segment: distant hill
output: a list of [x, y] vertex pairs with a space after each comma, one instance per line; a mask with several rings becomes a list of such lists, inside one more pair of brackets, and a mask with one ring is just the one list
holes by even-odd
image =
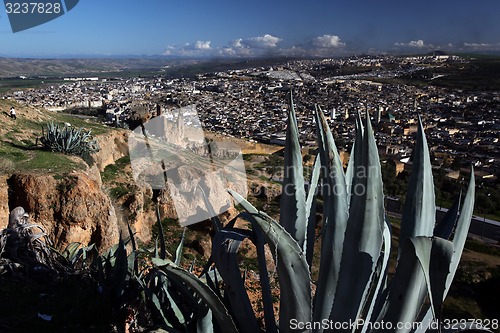
[[430, 56], [436, 56], [449, 55], [449, 54], [445, 52], [440, 50], [435, 50], [437, 51], [433, 51], [427, 54]]
[[244, 59], [238, 58], [230, 59], [226, 58], [214, 59], [196, 59], [161, 57], [124, 58], [120, 57], [110, 58], [75, 58], [71, 59], [57, 58], [48, 59], [28, 58], [0, 58], [0, 78], [9, 78], [23, 76], [31, 77], [35, 76], [90, 75], [104, 75], [108, 73], [132, 73], [136, 76], [149, 72], [158, 74], [163, 73], [168, 76], [175, 77], [187, 77], [207, 72], [224, 71], [231, 69], [242, 69], [256, 67], [265, 67], [293, 60], [293, 58], [276, 57]]
[[128, 70], [144, 70], [159, 69], [184, 63], [189, 61], [166, 58], [142, 58], [120, 59], [42, 59], [16, 58], [0, 58], [0, 77], [29, 76], [37, 76], [74, 75], [91, 73], [118, 72]]

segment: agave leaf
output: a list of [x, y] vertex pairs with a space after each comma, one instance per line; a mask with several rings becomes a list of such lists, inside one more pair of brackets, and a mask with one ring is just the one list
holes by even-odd
[[383, 249], [383, 257], [379, 259], [381, 262], [380, 272], [378, 277], [377, 277], [375, 289], [373, 293], [373, 297], [368, 307], [366, 316], [363, 317], [368, 318], [363, 326], [362, 333], [367, 331], [371, 319], [376, 318], [381, 309], [384, 299], [387, 294], [384, 289], [387, 282], [387, 277], [388, 265], [390, 257], [391, 247], [391, 233], [392, 235], [390, 224], [386, 221], [384, 228], [383, 238], [384, 242]]
[[214, 333], [212, 313], [211, 309], [207, 309], [206, 314], [203, 315], [198, 319], [196, 332], [199, 333]]
[[323, 170], [324, 223], [322, 230], [322, 242], [319, 275], [317, 285], [317, 291], [315, 295], [314, 306], [313, 321], [318, 322], [329, 317], [333, 305], [339, 274], [344, 242], [345, 231], [347, 224], [348, 214], [347, 193], [343, 168], [338, 153], [331, 131], [327, 124], [321, 109], [317, 108], [315, 113], [317, 126], [319, 154]]
[[161, 221], [161, 219], [159, 207], [159, 203], [157, 201], [156, 206], [156, 212], [158, 229], [159, 237], [160, 248], [160, 252], [159, 255], [160, 259], [166, 259], [166, 246], [163, 229]]
[[319, 179], [320, 175], [321, 167], [321, 162], [319, 156], [316, 156], [315, 162], [313, 168], [311, 176], [310, 183], [309, 191], [307, 195], [306, 204], [306, 219], [307, 223], [306, 234], [306, 241], [304, 244], [304, 248], [303, 252], [306, 253], [306, 258], [307, 262], [310, 267], [312, 266], [313, 253], [314, 249], [315, 234], [316, 218], [316, 199]]
[[135, 239], [134, 234], [131, 228], [129, 221], [127, 221], [127, 227], [132, 246], [132, 254], [130, 255], [129, 262], [129, 268], [133, 273], [137, 275], [138, 273], [137, 249], [137, 245]]
[[[348, 221], [346, 230], [338, 283], [335, 299], [330, 319], [342, 322], [354, 321], [358, 318], [370, 290], [370, 283], [374, 274], [381, 250], [383, 239], [383, 231], [385, 227], [385, 217], [383, 188], [380, 163], [377, 147], [368, 114], [366, 114], [366, 123], [360, 160], [355, 162], [356, 167]], [[356, 283], [352, 283], [352, 277], [356, 275]]]
[[[176, 318], [180, 325], [184, 325], [186, 324], [186, 320], [185, 316], [171, 295], [171, 294], [168, 289], [168, 282], [166, 278], [162, 278], [161, 280], [161, 284], [162, 290], [165, 296], [167, 297], [168, 303]], [[156, 271], [160, 274], [165, 274], [163, 271], [159, 270]]]
[[[197, 293], [196, 293], [187, 285], [181, 281], [170, 278], [166, 273], [162, 267], [155, 267], [153, 271], [155, 274], [154, 279], [160, 281], [155, 284], [157, 292], [161, 293], [166, 294], [165, 290], [171, 290], [170, 296], [172, 297], [177, 304], [182, 304], [185, 306], [179, 306], [179, 309], [183, 312], [184, 316], [188, 321], [192, 316], [192, 312], [188, 309], [199, 308], [201, 300]], [[170, 264], [176, 267], [170, 260], [168, 264]], [[163, 296], [163, 301], [165, 298]]]
[[[201, 281], [195, 276], [174, 265], [171, 262], [161, 267], [166, 275], [170, 278], [186, 284], [190, 288], [209, 306], [223, 333], [239, 333], [231, 317], [221, 301], [210, 288]], [[164, 259], [163, 262], [167, 262]]]
[[238, 264], [237, 255], [237, 251], [241, 243], [247, 236], [235, 231], [222, 230], [215, 235], [212, 244], [212, 256], [217, 267], [225, 283], [225, 292], [229, 299], [232, 311], [235, 315], [235, 319], [241, 332], [253, 333], [259, 331], [259, 327], [244, 285]]
[[459, 264], [460, 260], [470, 227], [473, 212], [475, 197], [475, 179], [473, 166], [471, 166], [471, 174], [469, 184], [467, 191], [454, 234], [452, 242], [454, 246], [455, 251], [453, 255], [451, 267], [451, 273], [448, 278], [446, 285], [446, 295], [452, 282]]
[[[447, 277], [446, 286], [443, 297], [444, 300], [449, 290], [459, 264], [468, 233], [472, 217], [475, 198], [475, 180], [473, 167], [471, 165], [471, 177], [460, 215], [457, 224], [452, 242], [454, 247], [454, 251], [450, 267], [450, 273]], [[433, 315], [431, 309], [428, 309], [422, 321], [425, 324], [414, 331], [417, 333], [421, 333], [426, 331]]]
[[144, 291], [145, 293], [151, 300], [161, 317], [164, 322], [167, 326], [172, 327], [168, 320], [167, 319], [164, 312], [160, 301], [155, 293], [153, 293], [151, 289], [146, 286], [142, 279], [137, 278], [136, 280], [141, 287]]
[[433, 232], [434, 236], [439, 237], [445, 239], [449, 239], [457, 221], [459, 214], [460, 205], [461, 197], [461, 193], [455, 200], [451, 208], [447, 212], [441, 221], [437, 223], [435, 227]]
[[221, 300], [222, 297], [219, 287], [218, 286], [218, 281], [219, 279], [217, 275], [220, 274], [216, 271], [215, 267], [214, 269], [208, 271], [199, 278], [202, 282], [207, 284], [216, 294]]
[[62, 256], [69, 261], [69, 262], [74, 263], [74, 261], [79, 249], [82, 244], [78, 242], [74, 242], [69, 244], [68, 244], [62, 253]]
[[202, 186], [199, 185], [198, 188], [201, 191], [205, 206], [210, 216], [212, 216], [210, 219], [213, 225], [216, 232], [219, 232], [223, 227], [222, 223], [220, 220], [208, 198], [205, 191]]
[[182, 234], [181, 239], [178, 246], [176, 250], [174, 263], [177, 265], [180, 265], [180, 260], [181, 262], [183, 248], [185, 237], [186, 227], [185, 227]]
[[[391, 322], [395, 328], [398, 322], [414, 322], [422, 303], [420, 303], [422, 295], [427, 291], [424, 273], [421, 265], [416, 254], [415, 245], [409, 238], [402, 250], [395, 274], [391, 282], [386, 300], [377, 320], [377, 322]], [[394, 332], [408, 332], [402, 328], [401, 330], [394, 330]], [[374, 332], [383, 332], [383, 330], [374, 330]], [[424, 245], [430, 245], [427, 241]]]
[[264, 318], [266, 330], [266, 333], [277, 333], [277, 328], [275, 318], [274, 307], [271, 290], [269, 277], [266, 263], [265, 248], [264, 249], [265, 242], [264, 235], [261, 229], [258, 225], [255, 219], [251, 214], [244, 212], [241, 216], [251, 222], [255, 237], [255, 243], [257, 254], [258, 265], [262, 296], [262, 300], [264, 312]]
[[[416, 237], [409, 239], [403, 248], [396, 272], [390, 287], [389, 294], [379, 320], [392, 323], [396, 326], [397, 322], [415, 322], [427, 294], [430, 296], [432, 311], [439, 317], [448, 274], [450, 262], [453, 252], [453, 244], [449, 241], [440, 238]], [[410, 327], [404, 327], [394, 332], [410, 332]]]
[[429, 293], [431, 303], [431, 307], [434, 314], [434, 318], [440, 319], [440, 311], [443, 300], [445, 285], [453, 252], [453, 244], [446, 240], [439, 238], [430, 239], [421, 237], [411, 239], [414, 244], [416, 254], [422, 267], [427, 285], [427, 289]]
[[128, 220], [127, 222], [127, 229], [129, 233], [129, 237], [132, 245], [132, 249], [133, 251], [137, 251], [137, 245], [135, 239], [134, 234], [133, 232], [130, 224]]
[[413, 159], [412, 170], [410, 178], [402, 217], [399, 244], [398, 257], [407, 239], [413, 237], [424, 236], [431, 237], [433, 232], [436, 210], [433, 178], [429, 152], [422, 122], [419, 115], [418, 122], [418, 129], [416, 146], [413, 153]]
[[155, 241], [154, 252], [153, 257], [156, 258], [160, 258], [159, 253], [158, 241], [158, 237], [156, 237]]
[[88, 256], [89, 253], [93, 253], [93, 260], [94, 260], [98, 257], [98, 253], [96, 249], [95, 244], [92, 244], [86, 247], [82, 247], [79, 251], [79, 254], [77, 254], [77, 258], [75, 258], [75, 260], [79, 257], [81, 257], [83, 264], [87, 260]]
[[280, 223], [287, 231], [299, 244], [302, 248], [305, 242], [306, 232], [306, 211], [305, 206], [306, 198], [303, 174], [302, 157], [295, 111], [292, 94], [290, 91], [289, 97], [290, 109], [288, 113], [286, 137], [284, 152], [284, 173], [282, 187], [282, 192], [280, 202]]
[[[352, 186], [353, 180], [356, 167], [356, 160], [360, 160], [355, 156], [361, 154], [361, 147], [360, 143], [363, 141], [364, 129], [360, 115], [358, 111], [356, 119], [356, 131], [355, 140], [351, 149], [350, 155], [347, 168], [345, 174], [346, 187], [347, 195], [347, 203], [349, 207], [350, 205]], [[358, 145], [355, 143], [358, 142]]]
[[115, 261], [113, 275], [113, 280], [115, 287], [114, 293], [117, 300], [121, 296], [125, 289], [125, 285], [127, 277], [128, 267], [128, 260], [124, 241], [120, 234], [119, 244], [118, 242], [118, 247], [115, 253]]
[[299, 245], [293, 238], [282, 226], [264, 213], [260, 212], [236, 192], [229, 190], [230, 193], [239, 204], [246, 210], [254, 216], [255, 220], [266, 236], [270, 245], [272, 250], [274, 250], [280, 288], [280, 322], [279, 329], [280, 333], [286, 333], [291, 331], [290, 322], [292, 318], [300, 322], [310, 322], [312, 318], [311, 313], [311, 284], [309, 270], [304, 253]]

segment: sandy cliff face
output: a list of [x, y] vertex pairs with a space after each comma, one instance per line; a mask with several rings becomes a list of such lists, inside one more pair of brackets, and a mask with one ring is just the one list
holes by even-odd
[[0, 229], [2, 229], [6, 227], [8, 223], [9, 211], [9, 199], [7, 182], [8, 176], [6, 175], [1, 175], [0, 178]]
[[127, 131], [123, 130], [118, 130], [102, 135], [101, 134], [98, 138], [99, 145], [101, 150], [93, 155], [95, 162], [99, 170], [104, 171], [105, 166], [112, 164], [117, 160], [122, 157], [128, 155]]
[[[76, 172], [63, 177], [48, 175], [15, 174], [7, 180], [9, 195], [8, 201], [10, 209], [21, 205], [29, 213], [31, 222], [41, 224], [54, 242], [56, 247], [60, 248], [72, 242], [79, 242], [83, 244], [95, 243], [101, 251], [117, 243], [119, 233], [116, 215], [110, 200], [102, 191], [97, 180], [90, 173]], [[5, 218], [1, 218], [4, 225]]]

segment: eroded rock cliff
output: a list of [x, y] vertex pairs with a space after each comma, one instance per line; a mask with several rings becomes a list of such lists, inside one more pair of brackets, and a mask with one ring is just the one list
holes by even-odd
[[104, 250], [118, 242], [119, 232], [115, 211], [109, 197], [102, 191], [98, 181], [90, 173], [82, 172], [75, 172], [65, 176], [22, 174], [14, 174], [7, 180], [9, 195], [9, 204], [10, 208], [21, 206], [30, 214], [30, 221], [42, 225], [53, 241], [56, 247], [61, 248], [72, 242], [79, 242], [83, 244], [95, 243], [99, 249]]

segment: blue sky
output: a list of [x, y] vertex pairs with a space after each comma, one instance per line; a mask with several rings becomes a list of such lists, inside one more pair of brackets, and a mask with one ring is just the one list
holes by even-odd
[[416, 2], [385, 0], [378, 1], [342, 0], [285, 1], [279, 0], [226, 1], [218, 0], [80, 0], [79, 4], [72, 10], [59, 18], [34, 28], [13, 34], [3, 4], [0, 10], [0, 56], [44, 57], [57, 56], [155, 55], [196, 56], [218, 57], [223, 56], [257, 56], [269, 54], [296, 55], [316, 55], [331, 56], [365, 52], [426, 52], [437, 49], [449, 51], [474, 52], [500, 51], [500, 0], [457, 1], [434, 1], [424, 0]]

